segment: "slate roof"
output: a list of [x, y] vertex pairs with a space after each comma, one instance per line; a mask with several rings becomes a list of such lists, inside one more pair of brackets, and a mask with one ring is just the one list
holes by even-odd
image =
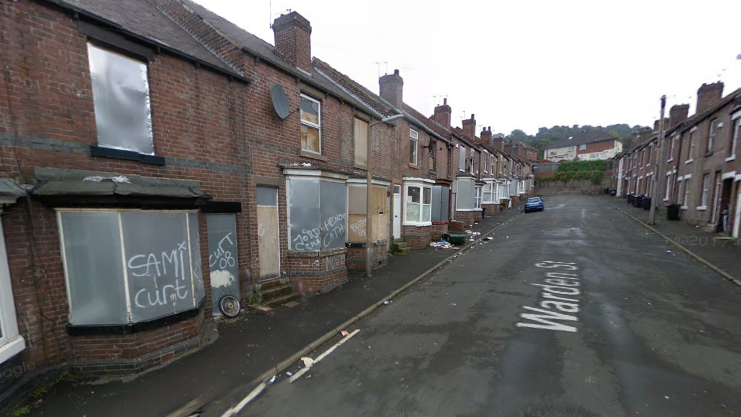
[[[315, 67], [310, 74], [299, 69], [285, 61], [276, 54], [274, 46], [208, 9], [190, 0], [178, 0], [209, 24], [219, 31], [230, 41], [241, 48], [247, 53], [259, 57], [273, 66], [298, 78], [305, 82], [314, 86], [359, 108], [369, 108], [368, 104], [363, 102], [331, 81], [325, 74], [317, 72]], [[378, 111], [374, 108], [370, 107], [374, 111]]]
[[585, 144], [601, 142], [611, 140], [615, 140], [616, 138], [606, 132], [598, 131], [592, 131], [588, 132], [581, 132], [572, 136], [572, 139], [564, 139], [556, 142], [546, 147], [545, 149], [552, 149]]
[[157, 8], [144, 0], [44, 0], [48, 3], [54, 4], [77, 12], [84, 16], [90, 16], [106, 22], [124, 32], [130, 33], [159, 45], [165, 49], [173, 50], [228, 73], [240, 77], [244, 77], [241, 73], [222, 60]]

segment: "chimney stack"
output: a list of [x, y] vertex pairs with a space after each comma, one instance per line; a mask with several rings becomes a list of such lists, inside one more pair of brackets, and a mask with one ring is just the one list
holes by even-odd
[[508, 154], [511, 155], [512, 155], [512, 144], [511, 140], [508, 140], [504, 142], [503, 147], [503, 151]]
[[451, 107], [447, 103], [447, 98], [444, 98], [443, 105], [439, 105], [434, 108], [434, 114], [431, 119], [447, 129], [450, 130], [451, 117], [452, 111]]
[[719, 81], [711, 84], [705, 84], [704, 82], [697, 92], [697, 105], [695, 114], [699, 114], [708, 109], [721, 100], [724, 86], [723, 82]]
[[403, 98], [403, 79], [399, 74], [399, 70], [395, 69], [393, 74], [387, 74], [379, 78], [380, 95], [384, 100], [388, 101], [391, 105], [400, 110], [402, 108]]
[[683, 104], [679, 105], [675, 105], [670, 108], [669, 115], [669, 120], [670, 120], [668, 128], [672, 128], [682, 122], [688, 118], [689, 110], [689, 104]]
[[[503, 151], [503, 135], [499, 134], [493, 136], [492, 143], [492, 145], [496, 150]], [[491, 131], [491, 127], [489, 127], [490, 132]]]
[[480, 134], [481, 143], [486, 143], [484, 144], [490, 145], [491, 144], [492, 136], [491, 130], [484, 127], [481, 133]]
[[292, 12], [279, 16], [274, 22], [272, 28], [274, 32], [275, 46], [275, 51], [282, 59], [300, 69], [310, 73], [311, 71], [311, 42], [310, 37], [312, 29], [308, 20], [296, 12]]
[[473, 141], [477, 140], [475, 134], [476, 126], [475, 115], [472, 113], [470, 119], [466, 119], [462, 121], [463, 130], [464, 136]]

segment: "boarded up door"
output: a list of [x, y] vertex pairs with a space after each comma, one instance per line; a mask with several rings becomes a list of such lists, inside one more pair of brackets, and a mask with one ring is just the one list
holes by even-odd
[[257, 211], [260, 279], [264, 279], [279, 276], [280, 272], [280, 244], [279, 233], [277, 188], [263, 187], [257, 187]]
[[219, 308], [219, 300], [226, 295], [231, 295], [239, 299], [240, 295], [239, 286], [239, 271], [236, 232], [236, 218], [234, 214], [208, 214], [207, 219], [209, 258], [209, 263], [213, 309], [213, 315], [221, 315]]

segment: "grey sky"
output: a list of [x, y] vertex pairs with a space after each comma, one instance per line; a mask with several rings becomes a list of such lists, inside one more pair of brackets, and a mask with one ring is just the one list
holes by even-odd
[[690, 103], [694, 112], [696, 90], [704, 82], [725, 81], [725, 94], [741, 86], [741, 34], [741, 0], [551, 1], [469, 1], [375, 0], [371, 2], [329, 0], [271, 0], [194, 0], [268, 42], [274, 44], [270, 22], [288, 9], [296, 11], [312, 22], [312, 54], [377, 93], [380, 63], [380, 75], [398, 68], [404, 80], [404, 101], [428, 116], [445, 95], [453, 110], [453, 124], [460, 126], [461, 117], [475, 113], [478, 126], [491, 126], [495, 132], [508, 133], [516, 127], [534, 135], [539, 127], [558, 125], [607, 125], [617, 123], [649, 125], [659, 116], [659, 97], [666, 93], [669, 104]]

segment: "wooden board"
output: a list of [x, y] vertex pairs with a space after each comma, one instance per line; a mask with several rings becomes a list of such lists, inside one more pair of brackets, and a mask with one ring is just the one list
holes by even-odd
[[278, 212], [277, 207], [263, 207], [257, 206], [258, 228], [259, 259], [260, 271], [260, 278], [266, 278], [280, 275], [280, 245], [278, 221]]

